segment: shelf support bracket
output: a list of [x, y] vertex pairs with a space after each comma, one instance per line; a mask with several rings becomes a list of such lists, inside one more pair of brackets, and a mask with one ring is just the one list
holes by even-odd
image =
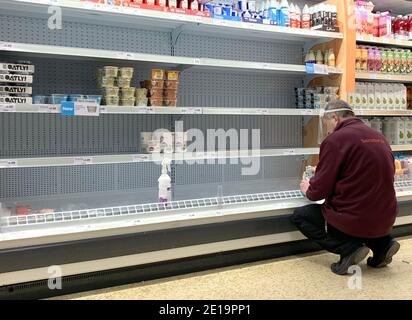
[[171, 34], [171, 39], [172, 53], [174, 56], [174, 50], [176, 46], [178, 41], [181, 34], [187, 26], [187, 24], [182, 24], [180, 25], [174, 29], [173, 30]]

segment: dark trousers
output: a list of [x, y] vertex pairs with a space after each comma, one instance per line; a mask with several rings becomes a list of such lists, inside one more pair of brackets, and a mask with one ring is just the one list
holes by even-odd
[[369, 239], [356, 238], [348, 235], [338, 230], [332, 226], [326, 223], [321, 210], [321, 205], [314, 204], [302, 207], [295, 210], [291, 218], [292, 223], [309, 239], [314, 241], [323, 249], [333, 253], [338, 254], [344, 257], [352, 253], [359, 248], [364, 245], [370, 248], [374, 254], [378, 254], [384, 250], [393, 239], [390, 235], [381, 238]]

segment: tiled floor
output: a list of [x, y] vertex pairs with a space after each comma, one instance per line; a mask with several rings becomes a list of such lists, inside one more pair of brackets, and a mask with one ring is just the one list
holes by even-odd
[[[358, 278], [347, 276], [342, 277], [332, 274], [329, 268], [330, 264], [336, 260], [337, 256], [325, 253], [301, 256], [297, 256], [267, 261], [175, 277], [123, 286], [96, 291], [66, 296], [57, 299], [412, 299], [412, 238], [401, 240], [401, 250], [395, 257], [393, 263], [387, 268], [376, 270], [368, 268], [365, 261], [361, 264], [362, 277]], [[352, 288], [360, 284], [362, 288]]]

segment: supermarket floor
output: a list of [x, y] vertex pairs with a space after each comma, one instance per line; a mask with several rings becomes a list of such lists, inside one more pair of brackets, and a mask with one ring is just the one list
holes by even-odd
[[362, 272], [362, 289], [350, 289], [348, 283], [352, 278], [336, 276], [329, 271], [330, 264], [335, 261], [336, 256], [326, 253], [295, 256], [220, 269], [152, 281], [59, 297], [55, 299], [85, 299], [89, 300], [104, 299], [203, 299], [335, 299], [412, 299], [412, 237], [400, 239], [401, 248], [390, 267], [378, 270], [369, 269], [364, 261], [361, 266]]

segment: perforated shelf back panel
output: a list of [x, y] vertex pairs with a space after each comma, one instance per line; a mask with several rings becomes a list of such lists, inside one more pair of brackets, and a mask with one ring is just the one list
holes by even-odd
[[[302, 117], [208, 115], [179, 116], [159, 115], [102, 115], [98, 118], [80, 117], [70, 118], [49, 114], [2, 114], [0, 116], [0, 158], [47, 156], [134, 153], [139, 151], [140, 132], [153, 131], [160, 128], [171, 128], [171, 119], [184, 121], [184, 129], [198, 128], [206, 135], [207, 129], [261, 129], [261, 148], [301, 147], [302, 143], [301, 131]], [[69, 198], [77, 194], [122, 192], [137, 190], [143, 201], [145, 196], [157, 189], [157, 179], [160, 173], [160, 166], [152, 163], [133, 163], [66, 167], [0, 169], [0, 199], [29, 198], [56, 196]], [[294, 87], [302, 85], [303, 77], [293, 76], [229, 72], [224, 69], [211, 71], [196, 71], [188, 69], [181, 74], [178, 97], [178, 105], [192, 107], [294, 108]], [[49, 30], [45, 19], [0, 15], [0, 41], [17, 42], [171, 55], [171, 33], [63, 21], [63, 30]], [[197, 36], [182, 34], [175, 48], [175, 55], [266, 62], [298, 64], [302, 63], [302, 44], [238, 40], [209, 36]], [[189, 165], [177, 165], [172, 175], [174, 183], [179, 189], [187, 185], [197, 186], [206, 194], [215, 195], [216, 185], [232, 182], [260, 181], [288, 177], [298, 177], [301, 164], [301, 157], [273, 158], [260, 159], [261, 171], [255, 176], [245, 176], [241, 174], [242, 164]], [[112, 62], [72, 59], [57, 59], [25, 56], [37, 66], [33, 86], [34, 94], [68, 93], [77, 94], [98, 94], [95, 76], [96, 68], [114, 63]], [[151, 67], [159, 67], [154, 64], [115, 61], [116, 66], [134, 66], [135, 73], [132, 85], [139, 86], [139, 81], [148, 79]], [[21, 59], [17, 56], [0, 55], [0, 60]]]

